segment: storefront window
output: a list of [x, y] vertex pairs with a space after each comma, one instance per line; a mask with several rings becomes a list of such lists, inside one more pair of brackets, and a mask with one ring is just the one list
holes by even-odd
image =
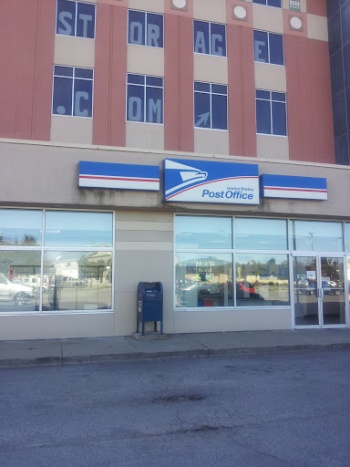
[[227, 305], [233, 305], [232, 282], [232, 255], [228, 254], [202, 254], [180, 253], [176, 255], [176, 306], [183, 307], [229, 306]]
[[[176, 282], [175, 293], [176, 308], [256, 306], [286, 306], [290, 305], [289, 288], [289, 271], [287, 249], [287, 224], [286, 220], [193, 216], [176, 216], [175, 221], [175, 278]], [[243, 254], [243, 250], [270, 250], [264, 254], [255, 253]], [[233, 248], [233, 231], [235, 239], [235, 248]]]
[[88, 212], [0, 209], [0, 312], [38, 312], [80, 310], [107, 310], [112, 308], [112, 283], [113, 217], [112, 213], [102, 213]]
[[290, 301], [289, 294], [289, 275], [288, 256], [272, 254], [267, 255], [247, 254], [237, 254], [235, 259], [236, 275], [236, 292], [237, 306], [246, 306], [289, 305]]
[[235, 249], [246, 250], [287, 250], [287, 225], [285, 220], [263, 219], [241, 218], [237, 218], [234, 223], [235, 245]]
[[342, 224], [334, 222], [302, 221], [293, 221], [293, 246], [295, 250], [302, 251], [318, 251], [339, 252], [343, 251], [343, 245]]
[[43, 294], [43, 309], [48, 310], [83, 310], [110, 309], [112, 305], [112, 253], [103, 251], [99, 252], [95, 251], [86, 252], [76, 251], [46, 251], [44, 258], [44, 276], [48, 282], [48, 293]]

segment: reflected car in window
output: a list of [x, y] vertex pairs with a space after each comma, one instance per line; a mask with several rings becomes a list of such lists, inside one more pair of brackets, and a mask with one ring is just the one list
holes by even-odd
[[3, 273], [0, 273], [0, 301], [5, 301], [14, 302], [15, 305], [19, 306], [27, 304], [30, 300], [34, 298], [34, 295], [32, 287], [10, 281]]

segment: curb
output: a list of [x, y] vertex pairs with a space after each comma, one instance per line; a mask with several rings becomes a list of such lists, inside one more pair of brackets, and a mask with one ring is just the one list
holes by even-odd
[[98, 355], [49, 357], [39, 357], [32, 359], [6, 359], [0, 360], [0, 368], [43, 366], [61, 366], [69, 364], [76, 364], [97, 363], [117, 361], [131, 361], [183, 357], [204, 357], [233, 355], [256, 355], [300, 352], [321, 351], [333, 351], [350, 349], [350, 343], [332, 343], [330, 344], [313, 344], [293, 345], [287, 346], [279, 345], [272, 347], [249, 347], [217, 349], [210, 349], [206, 348], [194, 350], [181, 350], [157, 352], [142, 352]]

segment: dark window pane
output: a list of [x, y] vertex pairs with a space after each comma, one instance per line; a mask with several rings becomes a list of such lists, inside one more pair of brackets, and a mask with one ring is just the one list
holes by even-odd
[[272, 102], [273, 127], [273, 134], [276, 135], [281, 135], [285, 136], [287, 134], [286, 131], [286, 112], [285, 105], [284, 103], [276, 102]]
[[211, 44], [211, 54], [213, 55], [222, 56], [226, 56], [226, 40], [225, 27], [224, 25], [216, 24], [211, 24], [211, 38], [210, 36]]
[[213, 93], [227, 95], [227, 86], [225, 85], [220, 85], [212, 84], [212, 91]]
[[163, 87], [163, 78], [153, 77], [146, 77], [146, 85], [159, 87]]
[[150, 123], [155, 123], [159, 124], [163, 123], [163, 94], [162, 89], [158, 88], [147, 87], [146, 92], [146, 121]]
[[145, 13], [137, 11], [129, 10], [129, 14], [128, 37], [128, 41], [130, 44], [145, 45]]
[[277, 7], [281, 8], [281, 0], [268, 0], [267, 4], [270, 6]]
[[144, 122], [144, 87], [132, 85], [128, 85], [127, 106], [127, 121], [135, 121]]
[[142, 75], [132, 74], [128, 74], [128, 83], [137, 84], [139, 84], [144, 85], [145, 81], [145, 77]]
[[194, 85], [194, 89], [195, 91], [210, 92], [210, 87], [209, 83], [197, 82], [195, 82]]
[[75, 71], [75, 77], [78, 78], [92, 79], [93, 77], [93, 70], [89, 69], [80, 68], [76, 68]]
[[77, 36], [87, 38], [94, 38], [95, 34], [95, 5], [91, 4], [83, 3], [78, 3], [77, 20]]
[[212, 95], [212, 129], [220, 129], [227, 130], [227, 97], [219, 95]]
[[271, 134], [271, 122], [270, 107], [270, 103], [267, 101], [256, 100], [256, 109], [257, 129], [257, 133], [267, 134]]
[[268, 36], [266, 32], [260, 31], [254, 31], [254, 60], [256, 61], [268, 63], [269, 62], [268, 45]]
[[154, 47], [163, 47], [163, 16], [161, 15], [147, 13], [147, 45]]
[[54, 80], [53, 111], [52, 109], [53, 114], [64, 115], [72, 115], [72, 92], [73, 80], [70, 78], [65, 78], [55, 77]]
[[92, 117], [92, 81], [88, 80], [84, 80], [76, 79], [74, 83], [74, 111], [72, 115], [82, 117]]
[[194, 52], [199, 53], [205, 54], [209, 54], [210, 53], [209, 44], [209, 23], [195, 20], [194, 23]]
[[264, 5], [266, 5], [266, 0], [253, 0], [253, 3]]
[[261, 99], [265, 99], [269, 100], [270, 98], [270, 91], [258, 90], [256, 90], [256, 97]]
[[76, 3], [71, 1], [63, 0], [57, 0], [57, 17], [56, 32], [57, 34], [73, 36], [75, 35], [75, 15]]
[[283, 40], [282, 35], [274, 34], [269, 33], [270, 47], [270, 63], [274, 64], [283, 65], [284, 61], [283, 56]]
[[276, 92], [272, 92], [272, 100], [276, 101], [285, 102], [286, 98], [285, 100], [285, 93]]
[[196, 92], [194, 96], [195, 115], [194, 124], [195, 127], [210, 128], [210, 95], [205, 93], [200, 93]]
[[73, 68], [71, 67], [55, 66], [54, 68], [54, 72], [55, 76], [62, 76], [73, 77]]

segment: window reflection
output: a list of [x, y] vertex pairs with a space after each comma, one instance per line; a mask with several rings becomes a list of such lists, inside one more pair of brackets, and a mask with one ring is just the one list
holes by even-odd
[[175, 236], [176, 248], [190, 249], [195, 248], [222, 249], [228, 249], [232, 248], [232, 219], [230, 218], [195, 216], [177, 216], [175, 220]]
[[79, 246], [108, 247], [112, 246], [112, 213], [77, 212], [57, 211], [47, 211], [46, 214], [45, 246]]
[[239, 219], [235, 219], [234, 227], [235, 241], [235, 248], [239, 249], [260, 250], [287, 250], [287, 225], [285, 220], [265, 219], [237, 218]]
[[112, 252], [96, 251], [84, 252], [46, 251], [44, 258], [44, 277], [48, 277], [49, 289], [49, 293], [43, 297], [43, 309], [56, 311], [57, 310], [79, 310], [110, 309], [112, 305]]
[[331, 251], [338, 252], [343, 250], [342, 233], [342, 224], [334, 222], [298, 221], [293, 221], [293, 232], [294, 248], [295, 250], [314, 251]]
[[289, 294], [289, 278], [288, 255], [269, 255], [245, 254], [247, 255], [236, 254], [236, 284], [237, 306], [272, 305], [287, 305], [290, 303]]
[[0, 246], [6, 246], [10, 245], [17, 246], [32, 246], [41, 245], [42, 229], [42, 212], [33, 210], [5, 209], [0, 209]]
[[18, 250], [20, 251], [0, 251], [0, 311], [37, 311], [39, 308], [40, 284], [40, 251]]

